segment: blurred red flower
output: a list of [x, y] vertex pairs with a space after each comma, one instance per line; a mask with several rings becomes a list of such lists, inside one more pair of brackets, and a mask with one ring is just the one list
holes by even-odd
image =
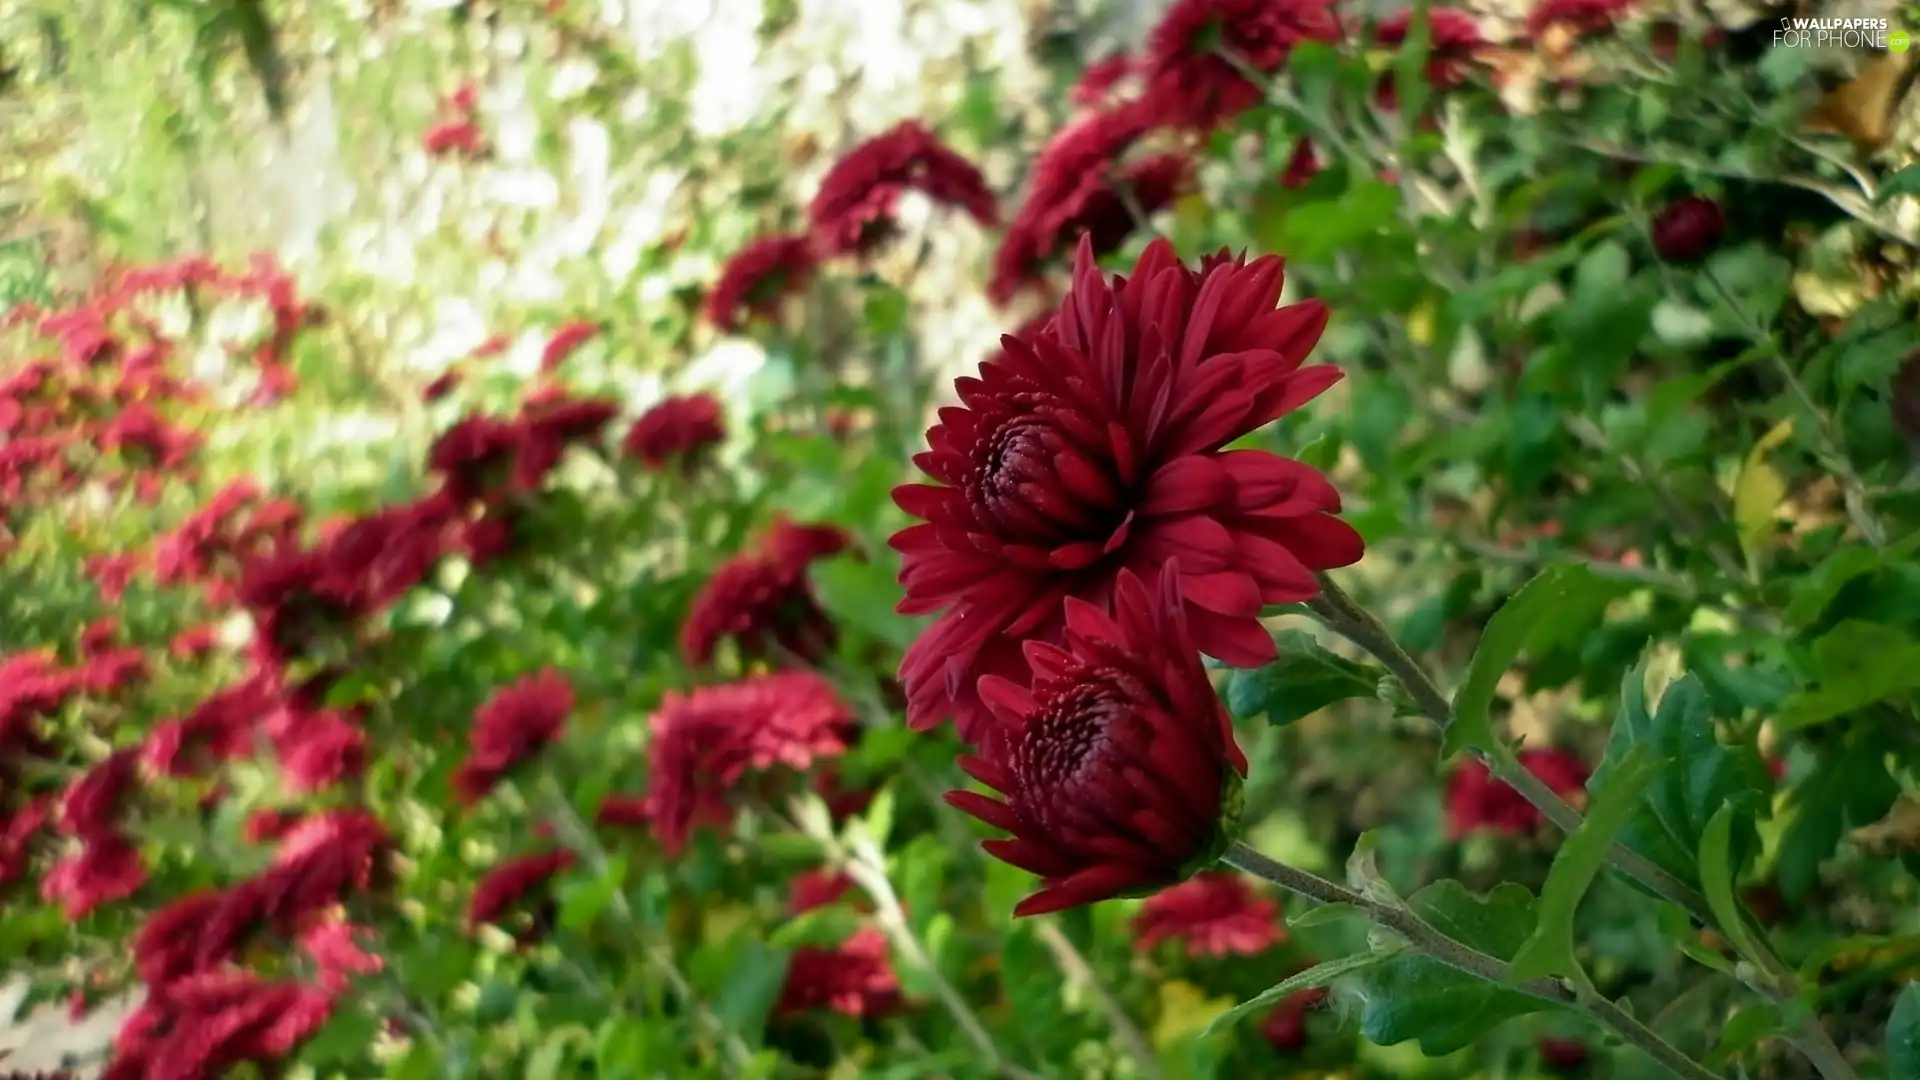
[[1300, 367], [1326, 324], [1326, 308], [1313, 300], [1278, 308], [1283, 261], [1271, 255], [1249, 263], [1220, 254], [1189, 271], [1163, 239], [1149, 245], [1131, 276], [1105, 281], [1083, 238], [1071, 290], [1050, 329], [1027, 340], [1003, 338], [1004, 356], [956, 383], [960, 404], [943, 410], [915, 464], [939, 484], [902, 485], [893, 494], [900, 507], [925, 522], [897, 532], [890, 543], [902, 553], [903, 614], [943, 613], [909, 649], [900, 667], [912, 727], [922, 731], [953, 714], [963, 739], [975, 743], [988, 722], [975, 685], [982, 674], [1025, 681], [1021, 638], [1059, 639], [1063, 600], [1069, 596], [1104, 605], [1120, 570], [1150, 571], [1178, 557], [1188, 622], [1200, 651], [1236, 667], [1258, 666], [1276, 655], [1272, 639], [1257, 619], [1263, 606], [1310, 599], [1320, 591], [1314, 572], [1355, 563], [1364, 551], [1360, 535], [1336, 517], [1340, 496], [1316, 468], [1264, 451], [1225, 447], [1313, 399], [1341, 376], [1333, 366]]
[[270, 982], [244, 971], [221, 971], [192, 976], [151, 992], [123, 1025], [115, 1041], [113, 1054], [101, 1080], [156, 1080], [160, 1077], [187, 1079], [225, 1075], [246, 1062], [268, 1067], [287, 1058], [326, 1023], [333, 1009], [334, 996], [321, 988], [285, 981]]
[[1150, 35], [1144, 64], [1147, 87], [1144, 97], [1158, 123], [1201, 130], [1215, 128], [1263, 100], [1265, 90], [1242, 73], [1241, 64], [1264, 76], [1282, 71], [1295, 46], [1305, 41], [1337, 42], [1342, 28], [1326, 0], [1176, 0]]
[[577, 320], [566, 323], [556, 329], [544, 347], [542, 355], [541, 370], [547, 373], [555, 370], [578, 349], [587, 342], [599, 336], [601, 328], [596, 322]]
[[667, 695], [650, 721], [648, 813], [658, 836], [669, 854], [677, 854], [697, 824], [724, 825], [732, 820], [727, 796], [776, 767], [805, 771], [818, 760], [843, 754], [858, 730], [856, 718], [831, 684], [812, 672], [779, 672]]
[[823, 1009], [858, 1018], [880, 1017], [899, 1010], [903, 1005], [899, 980], [892, 966], [888, 939], [878, 927], [866, 926], [854, 932], [845, 942], [835, 947], [803, 946], [791, 954], [782, 993], [776, 1005], [776, 1015], [787, 1016]]
[[1149, 898], [1133, 921], [1136, 949], [1146, 952], [1165, 940], [1181, 943], [1190, 957], [1223, 957], [1231, 955], [1257, 955], [1286, 939], [1277, 901], [1255, 893], [1244, 877], [1235, 873], [1208, 870]]
[[1530, 40], [1539, 40], [1551, 27], [1562, 26], [1575, 37], [1603, 33], [1611, 29], [1618, 19], [1634, 5], [1634, 0], [1539, 0], [1528, 14], [1525, 23], [1525, 35]]
[[1541, 1036], [1537, 1045], [1542, 1065], [1550, 1071], [1563, 1073], [1575, 1071], [1585, 1064], [1590, 1056], [1586, 1045], [1577, 1039]]
[[1306, 1045], [1308, 1034], [1306, 1026], [1307, 1014], [1325, 1003], [1330, 993], [1324, 987], [1297, 992], [1286, 997], [1269, 1013], [1262, 1026], [1261, 1034], [1273, 1048], [1284, 1053], [1296, 1052]]
[[[569, 849], [556, 850], [511, 858], [489, 870], [477, 885], [469, 905], [468, 920], [469, 927], [500, 924], [552, 878], [576, 864], [576, 856]], [[548, 919], [542, 911], [535, 911], [532, 926], [519, 935], [523, 943], [544, 936]], [[551, 897], [539, 897], [539, 908], [551, 905]]]
[[1177, 563], [1168, 564], [1155, 590], [1124, 570], [1114, 591], [1111, 616], [1080, 600], [1067, 600], [1064, 648], [1032, 640], [1024, 647], [1033, 672], [1027, 688], [992, 674], [981, 680], [980, 692], [1002, 721], [977, 755], [959, 759], [965, 772], [1002, 795], [998, 799], [971, 790], [949, 792], [947, 802], [1011, 836], [982, 842], [988, 853], [1042, 878], [1042, 888], [1016, 905], [1015, 916], [1035, 915], [1175, 885], [1218, 855], [1228, 835], [1224, 818], [1238, 801], [1236, 786], [1248, 767], [1188, 630]]
[[484, 797], [509, 772], [532, 759], [560, 736], [564, 722], [576, 703], [573, 689], [564, 675], [549, 668], [498, 689], [475, 713], [470, 735], [471, 752], [455, 772], [452, 783], [459, 798], [468, 805]]
[[1108, 103], [1118, 84], [1136, 71], [1137, 63], [1131, 55], [1123, 52], [1112, 55], [1087, 65], [1069, 95], [1075, 105], [1097, 107]]
[[[1518, 792], [1493, 776], [1487, 766], [1476, 759], [1462, 763], [1449, 780], [1446, 798], [1447, 832], [1455, 841], [1476, 832], [1487, 831], [1516, 836], [1532, 833], [1545, 822], [1541, 813]], [[1520, 764], [1565, 798], [1582, 792], [1591, 772], [1579, 758], [1562, 750], [1542, 748], [1523, 750], [1518, 754]]]
[[742, 315], [772, 317], [784, 297], [803, 288], [818, 266], [812, 240], [806, 236], [774, 236], [756, 239], [729, 259], [706, 299], [705, 314], [714, 326], [725, 331], [738, 331], [743, 325]]
[[1134, 214], [1150, 215], [1167, 206], [1192, 185], [1193, 163], [1183, 154], [1161, 154], [1122, 166], [1121, 159], [1152, 128], [1147, 113], [1135, 103], [1080, 119], [1054, 136], [1035, 158], [1026, 197], [995, 254], [988, 295], [994, 303], [1005, 304], [1024, 285], [1037, 279], [1042, 265], [1087, 238], [1096, 258], [1116, 249], [1142, 224]]
[[[1472, 13], [1450, 8], [1435, 7], [1427, 9], [1428, 39], [1425, 73], [1428, 83], [1436, 89], [1444, 90], [1459, 86], [1466, 77], [1467, 63], [1487, 43]], [[1414, 13], [1411, 9], [1398, 12], [1380, 21], [1373, 29], [1373, 43], [1383, 46], [1400, 46], [1406, 43], [1412, 30]], [[1376, 100], [1385, 108], [1397, 107], [1396, 89], [1392, 72], [1381, 77]]]
[[815, 600], [808, 574], [811, 562], [838, 554], [851, 546], [851, 536], [833, 526], [800, 526], [780, 516], [756, 549], [746, 551], [722, 563], [693, 599], [681, 633], [682, 654], [690, 665], [710, 665], [722, 640], [733, 640], [745, 658], [817, 663], [832, 652], [838, 632]]
[[1714, 201], [1703, 196], [1691, 195], [1677, 200], [1663, 208], [1656, 216], [1651, 227], [1651, 242], [1661, 258], [1672, 263], [1694, 262], [1712, 252], [1718, 245], [1725, 231], [1725, 220], [1721, 207]]
[[822, 251], [833, 253], [866, 253], [893, 233], [897, 201], [907, 190], [918, 190], [940, 203], [961, 207], [983, 226], [998, 224], [995, 198], [976, 166], [941, 143], [931, 131], [915, 121], [908, 121], [852, 149], [828, 171], [808, 209], [812, 237]]
[[41, 881], [41, 897], [47, 901], [60, 904], [70, 920], [77, 920], [101, 905], [129, 898], [147, 881], [148, 873], [139, 850], [130, 839], [116, 832], [99, 832], [84, 837], [78, 851], [55, 864]]
[[837, 903], [854, 890], [855, 882], [844, 873], [826, 870], [811, 870], [796, 876], [789, 884], [789, 912], [795, 916]]
[[689, 467], [702, 453], [723, 441], [725, 436], [720, 403], [712, 394], [699, 394], [665, 398], [639, 417], [628, 431], [622, 442], [622, 450], [650, 470], [663, 471], [673, 466]]

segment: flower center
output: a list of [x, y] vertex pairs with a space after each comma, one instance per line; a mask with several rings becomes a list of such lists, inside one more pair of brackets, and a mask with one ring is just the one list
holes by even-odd
[[969, 501], [1003, 540], [1049, 547], [1083, 541], [1105, 541], [1125, 518], [1118, 487], [1106, 465], [1097, 463], [1045, 416], [1028, 413], [1006, 419], [975, 446], [973, 466], [964, 484]]

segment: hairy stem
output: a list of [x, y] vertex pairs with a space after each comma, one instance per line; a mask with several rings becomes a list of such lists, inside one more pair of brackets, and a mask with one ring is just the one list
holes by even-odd
[[[1330, 627], [1369, 653], [1403, 684], [1420, 711], [1444, 731], [1453, 721], [1452, 705], [1420, 663], [1401, 647], [1384, 624], [1323, 573], [1318, 576], [1323, 593], [1307, 605]], [[1516, 755], [1505, 746], [1471, 748], [1496, 777], [1508, 784], [1564, 833], [1571, 834], [1583, 824], [1583, 816], [1517, 760]], [[1703, 896], [1695, 889], [1642, 856], [1617, 843], [1609, 849], [1609, 861], [1614, 867], [1687, 911], [1700, 925], [1712, 927], [1717, 924]], [[1826, 1080], [1856, 1080], [1854, 1073], [1815, 1016], [1808, 1018], [1797, 1043]], [[1754, 938], [1758, 954], [1747, 957], [1760, 971], [1763, 992], [1778, 1002], [1789, 1002], [1799, 994], [1798, 977], [1761, 936]]]
[[[1443, 964], [1491, 983], [1507, 984], [1508, 963], [1450, 937], [1404, 906], [1380, 902], [1339, 884], [1279, 862], [1238, 841], [1225, 854], [1224, 862], [1246, 873], [1321, 904], [1351, 906], [1362, 910], [1376, 923], [1399, 934], [1413, 949]], [[1719, 1080], [1718, 1075], [1684, 1053], [1586, 985], [1570, 985], [1563, 980], [1543, 979], [1512, 985], [1523, 994], [1578, 1010], [1645, 1053], [1672, 1075], [1687, 1080]]]

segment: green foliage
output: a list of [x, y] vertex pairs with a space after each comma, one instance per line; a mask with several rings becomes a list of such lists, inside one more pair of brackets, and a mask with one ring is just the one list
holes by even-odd
[[[1523, 993], [1480, 980], [1428, 956], [1402, 954], [1359, 974], [1362, 1004], [1360, 1027], [1367, 1039], [1385, 1046], [1413, 1040], [1429, 1057], [1450, 1054], [1473, 1044], [1506, 1021], [1552, 1008], [1551, 1004]], [[1533, 934], [1538, 920], [1538, 903], [1526, 887], [1506, 882], [1482, 898], [1455, 880], [1434, 882], [1406, 898], [1408, 907], [1425, 921], [1458, 942], [1500, 960], [1512, 960]]]
[[1311, 635], [1301, 631], [1283, 631], [1275, 637], [1280, 659], [1262, 668], [1236, 671], [1229, 676], [1224, 697], [1233, 716], [1243, 719], [1264, 718], [1273, 725], [1285, 726], [1343, 700], [1375, 697], [1385, 672], [1378, 665], [1337, 656], [1318, 643]]

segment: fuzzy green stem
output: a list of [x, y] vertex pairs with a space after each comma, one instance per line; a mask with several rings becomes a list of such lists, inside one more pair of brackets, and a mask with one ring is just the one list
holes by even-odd
[[1588, 986], [1571, 986], [1562, 980], [1542, 979], [1513, 985], [1507, 981], [1508, 963], [1448, 936], [1407, 907], [1377, 901], [1344, 886], [1272, 859], [1243, 843], [1234, 842], [1222, 860], [1232, 867], [1323, 905], [1347, 905], [1361, 910], [1378, 924], [1402, 936], [1413, 949], [1445, 965], [1491, 983], [1511, 985], [1521, 993], [1579, 1011], [1645, 1053], [1670, 1074], [1683, 1080], [1721, 1080], [1716, 1073], [1694, 1060]]

